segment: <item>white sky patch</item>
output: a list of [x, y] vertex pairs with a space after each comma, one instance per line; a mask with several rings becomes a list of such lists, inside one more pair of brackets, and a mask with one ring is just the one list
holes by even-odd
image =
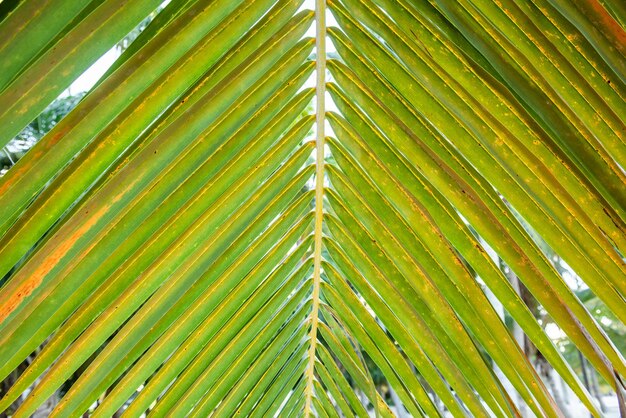
[[71, 85], [61, 96], [62, 97], [73, 95], [90, 90], [105, 73], [109, 68], [121, 54], [119, 49], [116, 45], [106, 53], [99, 59], [78, 78]]
[[552, 323], [548, 323], [545, 327], [545, 331], [549, 338], [553, 340], [558, 340], [566, 338], [565, 334], [556, 324]]

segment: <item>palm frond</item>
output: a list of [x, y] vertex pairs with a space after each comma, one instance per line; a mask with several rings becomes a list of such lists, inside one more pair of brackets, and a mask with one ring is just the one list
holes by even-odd
[[[622, 2], [607, 0], [499, 0], [315, 0], [236, 0], [108, 1], [26, 0], [0, 3], [0, 148], [5, 146], [98, 59], [140, 23], [150, 21], [85, 97], [0, 178], [0, 380], [20, 374], [0, 398], [0, 410], [18, 418], [30, 416], [53, 397], [52, 417], [97, 416], [359, 416], [524, 416], [559, 417], [567, 414], [549, 383], [510, 328], [511, 320], [594, 416], [603, 414], [589, 390], [545, 330], [545, 324], [509, 278], [513, 273], [541, 308], [617, 394], [624, 415], [626, 360], [544, 250], [550, 247], [620, 323], [626, 323], [626, 35]], [[389, 398], [375, 380], [382, 374]]]

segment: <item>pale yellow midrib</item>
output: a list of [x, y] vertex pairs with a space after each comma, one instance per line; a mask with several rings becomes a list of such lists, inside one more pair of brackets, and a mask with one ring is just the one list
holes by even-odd
[[308, 365], [305, 373], [307, 381], [305, 389], [306, 398], [304, 415], [308, 418], [312, 411], [311, 407], [314, 388], [314, 367], [316, 355], [317, 331], [319, 316], [321, 269], [322, 233], [323, 219], [324, 168], [324, 152], [325, 132], [324, 128], [325, 116], [325, 87], [326, 54], [325, 41], [326, 35], [325, 12], [326, 5], [324, 0], [316, 0], [315, 10], [316, 24], [316, 73], [317, 77], [316, 92], [317, 107], [316, 112], [316, 172], [315, 199], [314, 259], [312, 306], [311, 316], [310, 347], [308, 353]]

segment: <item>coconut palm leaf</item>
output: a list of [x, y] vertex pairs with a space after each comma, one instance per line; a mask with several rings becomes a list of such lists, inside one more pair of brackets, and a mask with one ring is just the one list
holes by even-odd
[[527, 409], [535, 416], [559, 417], [566, 413], [506, 324], [510, 317], [594, 417], [603, 413], [506, 274], [515, 274], [545, 311], [623, 401], [626, 361], [541, 248], [551, 247], [621, 323], [626, 322], [626, 50], [625, 11], [620, 1], [366, 0], [236, 0], [108, 1], [25, 0], [0, 3], [0, 144], [2, 148], [108, 50], [148, 16], [155, 16], [80, 102], [0, 179], [0, 380], [21, 372], [0, 400], [0, 410], [16, 417], [29, 417], [51, 398], [57, 399], [49, 416], [269, 416], [489, 416], [518, 417]]

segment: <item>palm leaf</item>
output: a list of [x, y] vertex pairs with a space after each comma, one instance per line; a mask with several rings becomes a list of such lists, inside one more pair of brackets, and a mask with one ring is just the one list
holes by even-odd
[[[622, 324], [626, 321], [626, 104], [624, 7], [618, 1], [316, 0], [314, 10], [303, 0], [206, 0], [73, 2], [65, 0], [26, 0], [0, 3], [0, 144], [2, 148], [101, 56], [149, 15], [155, 16], [80, 103], [0, 179], [0, 380], [12, 376], [35, 350], [39, 352], [0, 399], [0, 410], [17, 417], [31, 416], [50, 398], [61, 396], [49, 416], [142, 416], [370, 416], [445, 416], [437, 398], [453, 416], [520, 416], [527, 407], [535, 416], [558, 417], [565, 413], [496, 308], [498, 302], [593, 416], [603, 413], [507, 276], [509, 269], [623, 402], [626, 361], [541, 248], [551, 247]], [[381, 373], [396, 399], [392, 403], [380, 389], [375, 373]]]

